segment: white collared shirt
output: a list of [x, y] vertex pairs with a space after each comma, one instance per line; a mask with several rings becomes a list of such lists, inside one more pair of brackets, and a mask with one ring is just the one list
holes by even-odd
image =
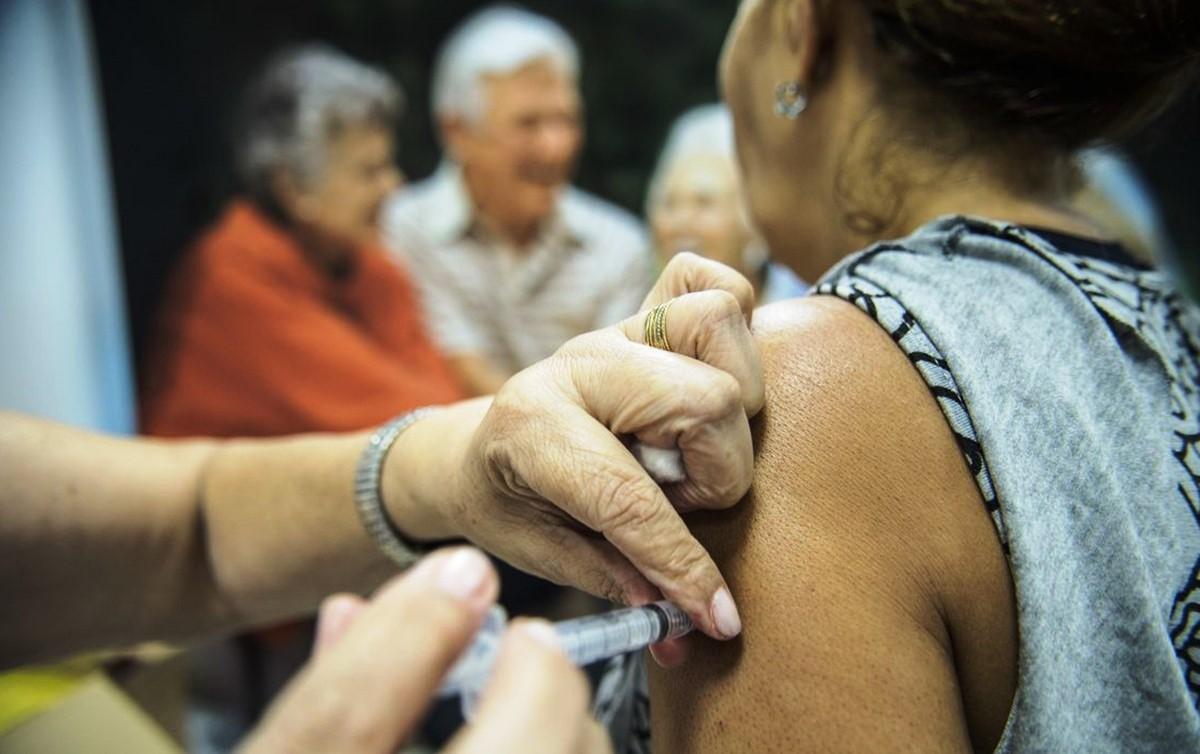
[[472, 206], [459, 167], [445, 162], [434, 175], [397, 193], [384, 208], [383, 225], [387, 245], [406, 268], [420, 289], [430, 331], [447, 356], [481, 354], [497, 367], [513, 373], [548, 356], [570, 337], [614, 323], [635, 313], [651, 284], [651, 264], [644, 230], [631, 214], [570, 186], [563, 191], [555, 211], [531, 246], [519, 252], [486, 231], [473, 217]]

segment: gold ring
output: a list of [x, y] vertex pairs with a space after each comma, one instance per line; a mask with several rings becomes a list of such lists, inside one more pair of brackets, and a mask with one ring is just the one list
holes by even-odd
[[672, 350], [667, 333], [667, 323], [666, 318], [667, 312], [674, 300], [670, 300], [655, 307], [648, 312], [644, 324], [644, 338], [646, 345], [663, 350], [670, 351]]

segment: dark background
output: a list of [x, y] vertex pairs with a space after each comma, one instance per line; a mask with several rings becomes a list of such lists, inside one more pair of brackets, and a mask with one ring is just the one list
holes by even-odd
[[[90, 3], [106, 113], [130, 315], [135, 345], [140, 345], [170, 266], [197, 231], [213, 220], [233, 189], [229, 142], [231, 112], [244, 83], [274, 50], [291, 43], [321, 39], [364, 61], [381, 66], [399, 80], [408, 97], [408, 114], [398, 126], [401, 167], [411, 179], [421, 178], [433, 170], [439, 155], [429, 118], [428, 81], [430, 66], [441, 40], [464, 16], [488, 3], [459, 0], [213, 0], [205, 2], [95, 0]], [[578, 173], [578, 184], [640, 214], [645, 183], [671, 121], [687, 107], [716, 99], [715, 68], [721, 44], [736, 7], [736, 0], [526, 0], [525, 7], [555, 18], [574, 36], [582, 51], [588, 139]], [[1160, 200], [1172, 237], [1190, 261], [1200, 256], [1200, 213], [1197, 206], [1196, 176], [1200, 173], [1200, 98], [1193, 96], [1166, 119], [1126, 145]]]

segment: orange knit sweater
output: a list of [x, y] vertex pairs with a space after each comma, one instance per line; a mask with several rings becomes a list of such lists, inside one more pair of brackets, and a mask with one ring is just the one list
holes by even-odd
[[308, 261], [294, 238], [247, 202], [236, 201], [190, 251], [173, 278], [148, 355], [141, 399], [141, 424], [145, 433], [160, 436], [269, 436], [314, 431], [341, 431], [368, 428], [414, 407], [452, 402], [465, 397], [445, 362], [425, 332], [414, 288], [403, 272], [378, 249], [364, 249], [355, 254], [349, 276], [333, 280]]

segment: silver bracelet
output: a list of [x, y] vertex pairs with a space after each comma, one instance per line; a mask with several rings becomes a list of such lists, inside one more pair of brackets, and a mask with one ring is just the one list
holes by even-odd
[[371, 436], [360, 457], [355, 477], [355, 503], [363, 526], [385, 555], [402, 568], [410, 566], [421, 555], [421, 549], [407, 538], [398, 528], [385, 509], [382, 497], [382, 467], [387, 454], [399, 436], [414, 423], [439, 410], [436, 406], [415, 409], [392, 420], [377, 429]]

